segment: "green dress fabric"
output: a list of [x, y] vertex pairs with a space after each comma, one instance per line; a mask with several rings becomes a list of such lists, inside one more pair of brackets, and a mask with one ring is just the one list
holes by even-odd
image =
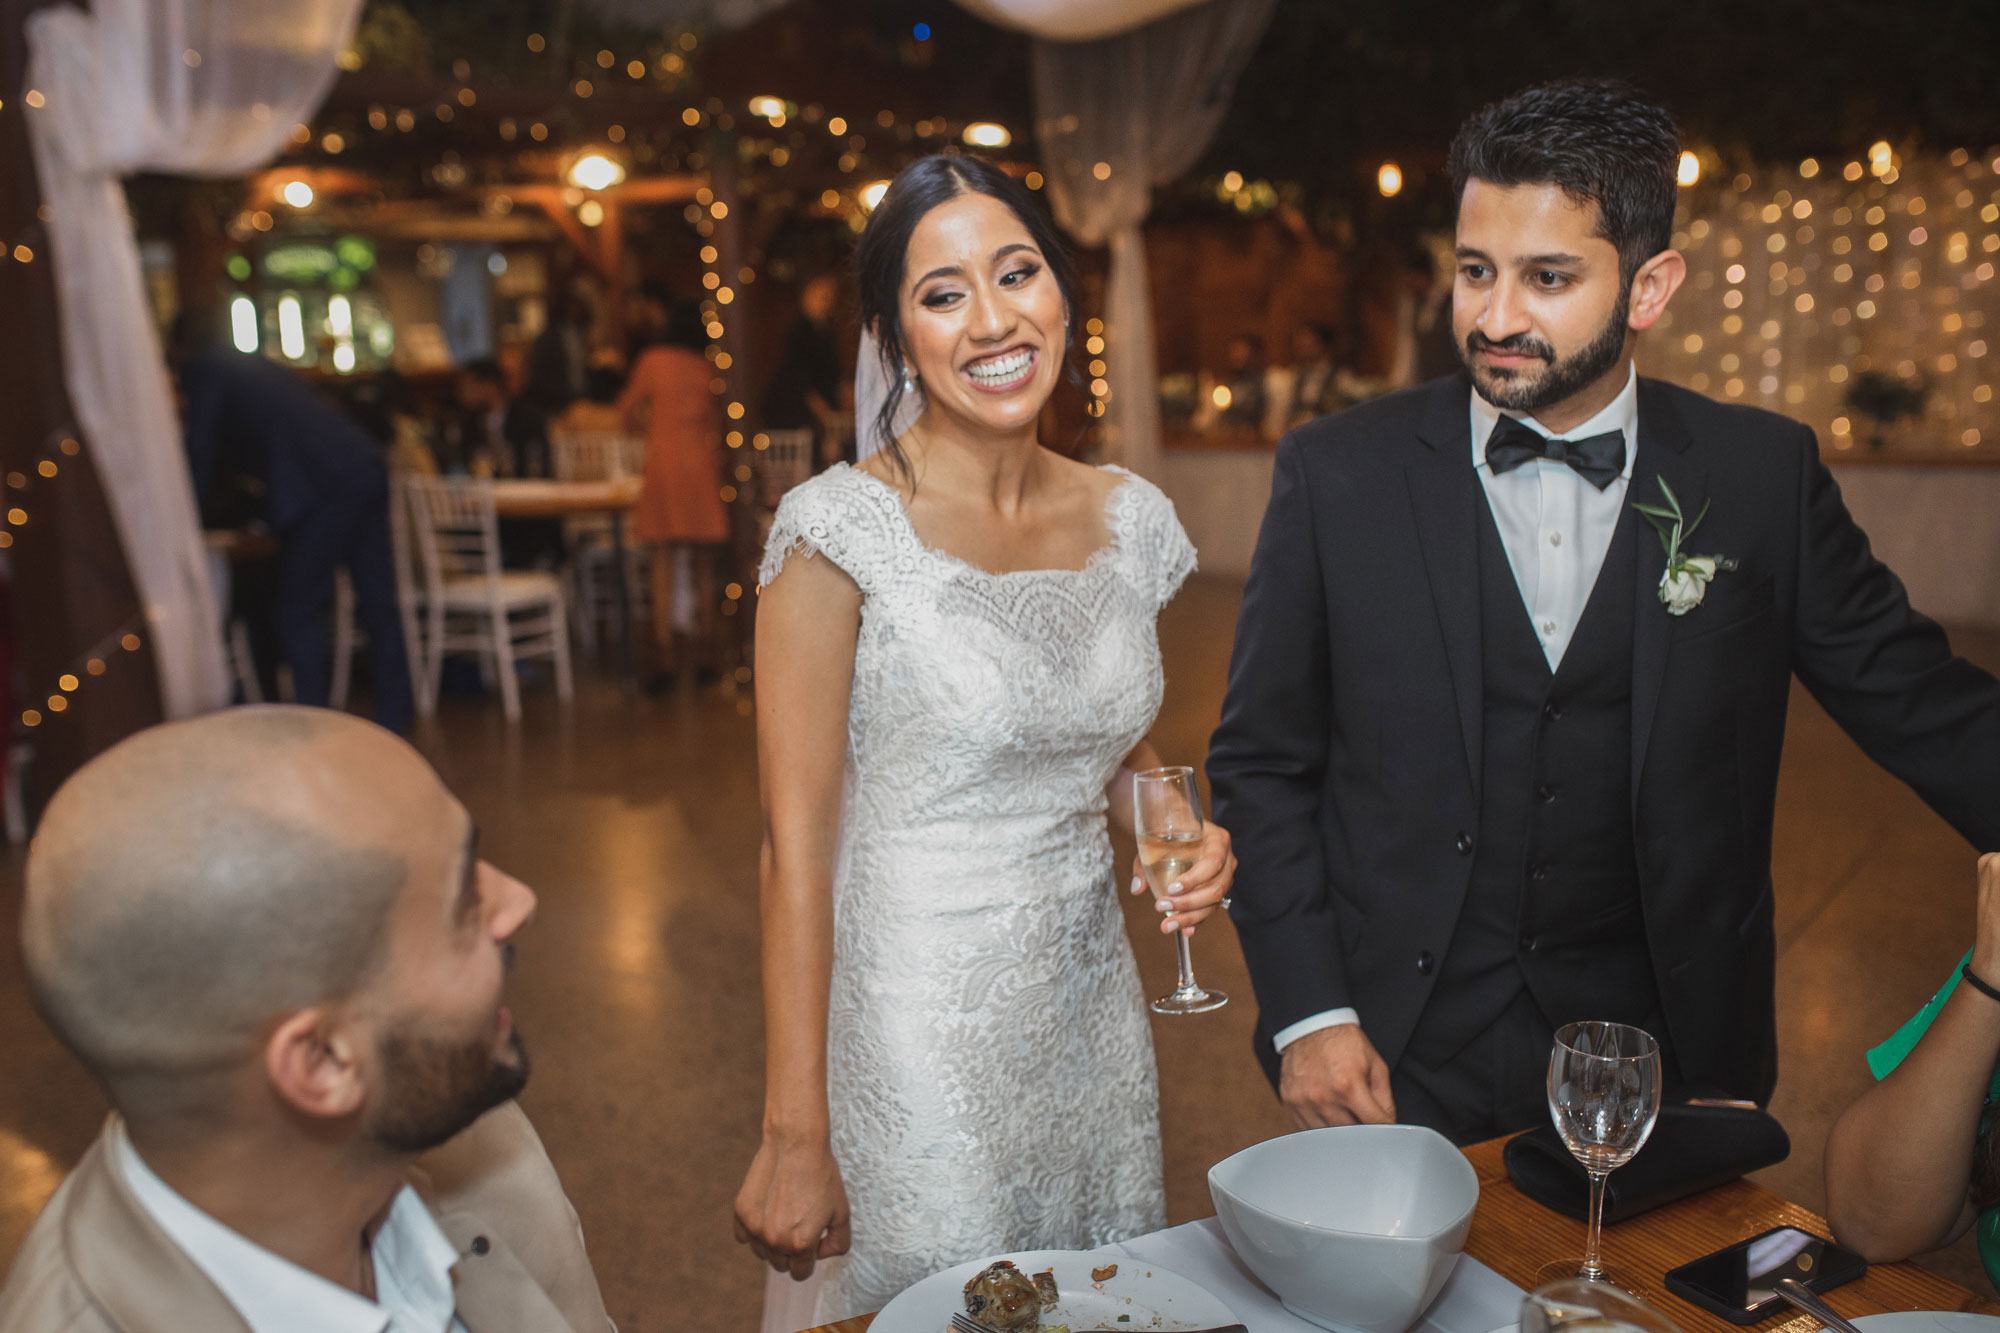
[[[1866, 1058], [1872, 1074], [1879, 1081], [1904, 1060], [1926, 1032], [1960, 980], [1959, 969], [1954, 968], [1948, 979], [1928, 1004], [1887, 1040], [1869, 1051]], [[2000, 1204], [1980, 1211], [1976, 1227], [1980, 1257], [1990, 1281], [2000, 1288]], [[1994, 1106], [2000, 1103], [2000, 1064], [1996, 1066], [1988, 1087], [1986, 1108], [1982, 1112], [1978, 1132], [1982, 1139], [1988, 1132]], [[1971, 953], [1969, 949], [1959, 967], [1970, 961]]]

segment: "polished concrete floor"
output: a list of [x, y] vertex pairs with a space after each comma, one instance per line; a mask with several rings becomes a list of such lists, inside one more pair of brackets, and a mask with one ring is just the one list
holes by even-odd
[[[757, 948], [757, 786], [748, 698], [714, 690], [635, 700], [587, 674], [573, 708], [561, 711], [545, 688], [529, 691], [521, 725], [507, 728], [494, 705], [455, 701], [417, 739], [481, 822], [485, 854], [539, 890], [540, 918], [522, 938], [512, 1004], [535, 1055], [535, 1077], [524, 1098], [580, 1212], [610, 1310], [626, 1333], [753, 1329], [761, 1301], [762, 1271], [730, 1238], [731, 1201], [758, 1136], [762, 1080]], [[1773, 1188], [1816, 1209], [1822, 1201], [1819, 1156], [1830, 1120], [1867, 1082], [1860, 1054], [1927, 999], [1971, 936], [1971, 850], [1900, 785], [1870, 765], [1801, 691], [1795, 699], [1780, 796], [1776, 861], [1782, 1075], [1773, 1109], [1793, 1134], [1793, 1157], [1760, 1177]], [[1197, 972], [1241, 1001], [1206, 1017], [1155, 1020], [1171, 1219], [1207, 1215], [1206, 1168], [1234, 1150], [1290, 1128], [1249, 1055], [1250, 991], [1229, 926], [1220, 922], [1195, 940]], [[103, 1100], [30, 1013], [15, 959], [19, 850], [0, 865], [0, 1258], [11, 1256], [33, 1215], [96, 1130]], [[1199, 762], [1219, 705], [1239, 589], [1229, 582], [1197, 577], [1163, 617], [1169, 696], [1154, 739], [1169, 761]], [[1147, 987], [1168, 988], [1172, 948], [1152, 932], [1153, 912], [1128, 898]], [[2000, 668], [2000, 633], [1958, 635], [1959, 648], [1991, 669]], [[1982, 1281], [1967, 1246], [1932, 1260], [1966, 1282]]]

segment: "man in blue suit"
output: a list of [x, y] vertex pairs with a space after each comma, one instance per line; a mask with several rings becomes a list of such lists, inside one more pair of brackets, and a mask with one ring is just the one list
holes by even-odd
[[196, 492], [206, 505], [219, 476], [234, 472], [263, 486], [266, 520], [280, 543], [275, 619], [280, 655], [291, 668], [296, 702], [323, 707], [329, 702], [331, 657], [329, 619], [336, 569], [347, 568], [354, 591], [357, 617], [367, 636], [375, 703], [374, 720], [391, 731], [406, 732], [412, 721], [412, 697], [389, 542], [388, 475], [384, 452], [361, 428], [292, 372], [263, 357], [210, 349], [180, 366], [186, 445]]

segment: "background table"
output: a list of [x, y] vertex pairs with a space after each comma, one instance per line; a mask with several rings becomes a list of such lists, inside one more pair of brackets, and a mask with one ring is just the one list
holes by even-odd
[[[1746, 1180], [1739, 1180], [1605, 1229], [1605, 1262], [1638, 1287], [1640, 1295], [1688, 1333], [1731, 1333], [1740, 1328], [1666, 1292], [1662, 1278], [1666, 1270], [1776, 1226], [1791, 1225], [1830, 1235], [1824, 1219]], [[1531, 1201], [1514, 1186], [1502, 1165], [1503, 1140], [1494, 1140], [1465, 1150], [1479, 1180], [1480, 1197], [1465, 1251], [1516, 1284], [1532, 1289], [1544, 1264], [1582, 1252], [1584, 1225]], [[1864, 1277], [1826, 1294], [1831, 1306], [1851, 1318], [1897, 1310], [1953, 1310], [2000, 1315], [2000, 1305], [1911, 1263], [1872, 1266]], [[1791, 1321], [1767, 1320], [1751, 1327], [1765, 1333], [1811, 1333], [1819, 1321], [1802, 1316]], [[810, 1333], [864, 1333], [875, 1316], [862, 1315], [817, 1329]]]
[[[597, 481], [568, 481], [533, 479], [500, 479], [492, 482], [496, 513], [500, 518], [543, 518], [606, 514], [609, 518], [619, 615], [619, 664], [621, 679], [628, 689], [636, 683], [632, 638], [632, 600], [624, 530], [625, 517], [638, 503], [641, 486], [640, 479], [628, 477]], [[579, 608], [582, 614], [593, 614], [591, 607]]]

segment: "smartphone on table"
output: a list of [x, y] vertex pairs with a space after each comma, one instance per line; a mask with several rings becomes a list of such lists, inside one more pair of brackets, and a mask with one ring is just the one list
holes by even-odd
[[1667, 1290], [1734, 1324], [1751, 1324], [1791, 1307], [1776, 1292], [1776, 1282], [1788, 1277], [1821, 1294], [1863, 1275], [1868, 1265], [1861, 1255], [1797, 1227], [1780, 1226], [1668, 1271], [1664, 1278]]

